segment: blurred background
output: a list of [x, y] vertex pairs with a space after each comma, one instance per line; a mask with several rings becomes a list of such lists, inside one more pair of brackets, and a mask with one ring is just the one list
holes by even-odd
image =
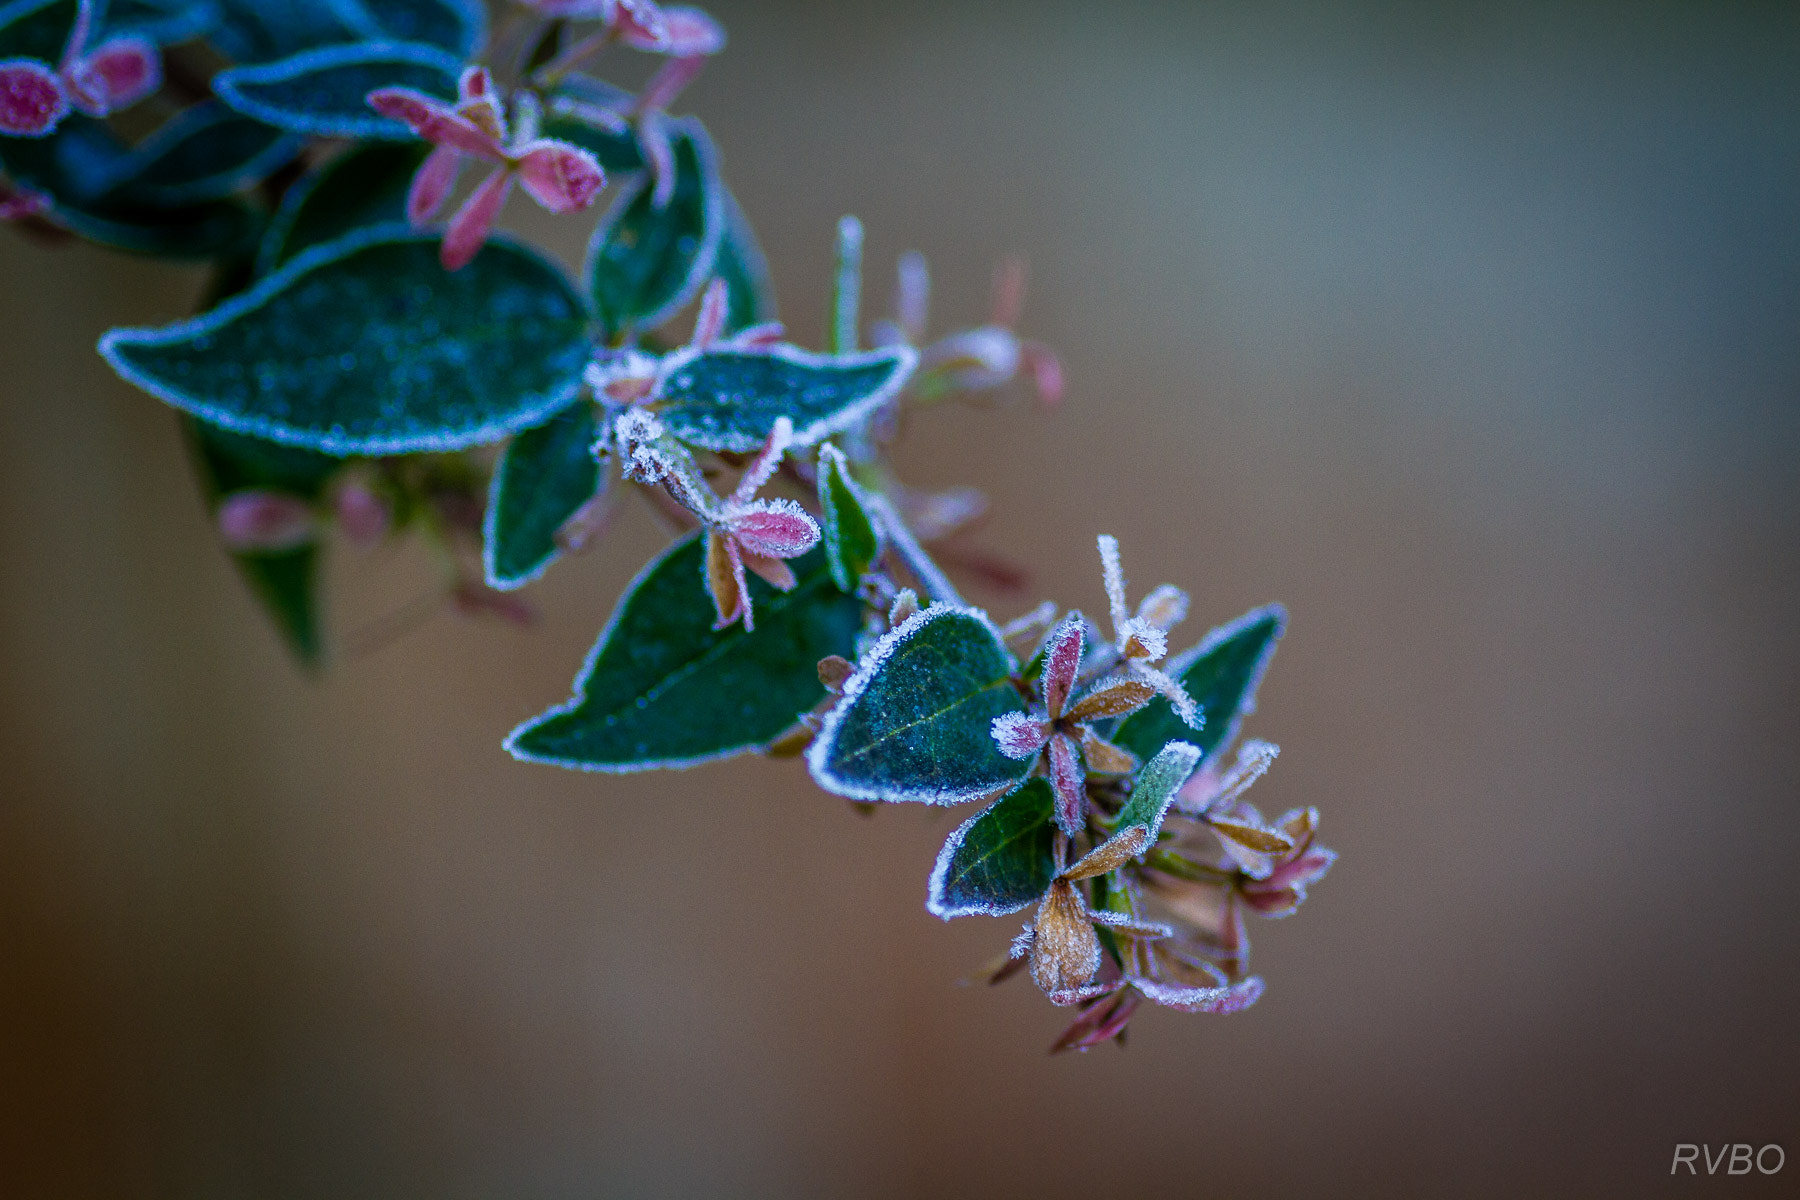
[[[1675, 1142], [1800, 1145], [1800, 815], [1800, 471], [1800, 9], [1791, 4], [771, 3], [713, 0], [733, 43], [691, 92], [772, 260], [785, 316], [803, 342], [822, 330], [834, 219], [855, 211], [868, 225], [871, 303], [883, 309], [899, 250], [930, 256], [937, 330], [982, 320], [992, 264], [1016, 251], [1034, 268], [1025, 328], [1061, 349], [1071, 388], [1063, 411], [939, 409], [916, 420], [901, 460], [917, 485], [985, 484], [998, 502], [978, 541], [1034, 570], [1030, 596], [979, 594], [1005, 619], [1041, 597], [1101, 608], [1096, 533], [1117, 532], [1136, 591], [1170, 579], [1196, 598], [1179, 646], [1258, 602], [1284, 600], [1293, 618], [1249, 729], [1285, 748], [1256, 798], [1266, 811], [1317, 803], [1341, 862], [1295, 919], [1252, 926], [1266, 999], [1236, 1018], [1143, 1012], [1126, 1049], [1046, 1058], [1065, 1019], [1022, 980], [991, 991], [953, 986], [1017, 930], [1015, 920], [938, 922], [922, 908], [928, 867], [958, 813], [895, 807], [864, 820], [789, 761], [618, 779], [514, 764], [498, 746], [514, 723], [565, 697], [583, 651], [661, 533], [643, 511], [538, 586], [536, 631], [442, 617], [389, 648], [310, 680], [296, 670], [212, 539], [171, 412], [112, 377], [91, 349], [105, 327], [171, 320], [200, 294], [197, 273], [0, 236], [0, 1190], [10, 1196], [344, 1197], [1790, 1194], [1800, 1161], [1773, 1178], [1669, 1179]], [[341, 635], [417, 594], [426, 577], [409, 554], [334, 555], [332, 625]], [[517, 200], [511, 214], [574, 261], [589, 222], [544, 219]]]

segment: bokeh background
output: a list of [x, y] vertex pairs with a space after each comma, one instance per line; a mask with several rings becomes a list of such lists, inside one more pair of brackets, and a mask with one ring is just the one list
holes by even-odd
[[[1296, 919], [1252, 928], [1269, 995], [1241, 1017], [1139, 1016], [1128, 1050], [1046, 1058], [1063, 1019], [1023, 981], [989, 991], [952, 986], [1015, 931], [1015, 921], [937, 922], [921, 906], [934, 848], [960, 815], [904, 808], [862, 819], [788, 763], [742, 762], [680, 774], [599, 778], [512, 763], [498, 747], [511, 725], [565, 696], [582, 652], [660, 533], [643, 512], [541, 584], [536, 631], [445, 618], [315, 681], [296, 672], [211, 539], [171, 412], [111, 377], [91, 348], [105, 327], [170, 319], [198, 296], [195, 273], [0, 237], [0, 1190], [11, 1196], [352, 1197], [1790, 1194], [1800, 1161], [1775, 1178], [1668, 1179], [1675, 1142], [1800, 1145], [1800, 897], [1793, 864], [1800, 847], [1800, 507], [1800, 9], [1790, 4], [715, 3], [734, 42], [691, 93], [773, 260], [785, 314], [804, 341], [822, 326], [833, 220], [864, 217], [877, 303], [902, 248], [931, 257], [938, 328], [981, 319], [992, 263], [1016, 251], [1034, 264], [1026, 327], [1061, 348], [1072, 388], [1064, 411], [942, 409], [916, 421], [902, 461], [916, 484], [984, 483], [998, 500], [978, 542], [1033, 567], [1035, 594], [1100, 607], [1095, 533], [1119, 533], [1134, 582], [1180, 581], [1196, 596], [1184, 644], [1254, 604], [1281, 598], [1294, 614], [1250, 729], [1285, 749], [1257, 796], [1266, 810], [1316, 802], [1342, 860]], [[351, 629], [416, 594], [426, 577], [409, 555], [335, 556], [333, 627]], [[574, 258], [586, 222], [533, 220], [513, 214]], [[985, 595], [1003, 617], [1037, 598]]]

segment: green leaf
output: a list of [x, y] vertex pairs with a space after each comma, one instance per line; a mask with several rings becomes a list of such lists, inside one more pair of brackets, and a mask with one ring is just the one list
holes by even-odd
[[439, 47], [465, 58], [470, 56], [485, 38], [486, 8], [476, 0], [328, 0], [329, 5], [343, 23], [366, 39], [422, 43]]
[[756, 630], [747, 633], [740, 623], [714, 630], [715, 609], [703, 583], [704, 538], [693, 535], [667, 550], [635, 580], [584, 664], [573, 699], [518, 728], [506, 744], [517, 758], [582, 769], [615, 772], [690, 766], [766, 745], [826, 696], [816, 674], [819, 658], [852, 653], [862, 619], [862, 604], [833, 588], [821, 550], [790, 562], [798, 581], [794, 590], [779, 593], [754, 577], [749, 581], [756, 613]]
[[492, 240], [465, 269], [447, 273], [438, 261], [437, 236], [381, 227], [310, 250], [211, 313], [161, 329], [114, 329], [101, 340], [100, 351], [120, 375], [177, 408], [237, 432], [334, 454], [391, 454], [462, 449], [539, 424], [574, 398], [589, 351], [582, 301], [553, 263], [524, 247]]
[[411, 179], [431, 148], [423, 142], [394, 143], [372, 142], [351, 148], [313, 171], [290, 188], [266, 230], [257, 257], [258, 274], [266, 274], [303, 251], [365, 227], [403, 221]]
[[414, 135], [403, 123], [381, 116], [365, 102], [368, 92], [382, 87], [406, 87], [446, 99], [454, 99], [462, 63], [458, 57], [434, 46], [412, 43], [380, 43], [355, 45], [330, 45], [303, 51], [278, 61], [220, 71], [211, 84], [218, 98], [233, 109], [255, 119], [292, 132], [324, 136], [398, 140], [411, 140]]
[[127, 250], [171, 257], [192, 258], [234, 254], [250, 243], [259, 230], [259, 219], [247, 206], [235, 201], [220, 201], [163, 209], [125, 203], [105, 194], [129, 171], [129, 152], [101, 121], [71, 113], [51, 136], [40, 138], [0, 138], [0, 169], [12, 179], [51, 198], [50, 218], [71, 231], [95, 242]]
[[59, 63], [78, 14], [78, 0], [16, 0], [0, 7], [0, 59], [19, 58], [36, 58], [52, 65]]
[[727, 315], [723, 332], [728, 336], [751, 326], [777, 320], [776, 298], [767, 262], [753, 229], [737, 200], [727, 191], [724, 198], [725, 208], [724, 230], [714, 267], [716, 277], [724, 280], [727, 287]]
[[203, 36], [215, 28], [222, 16], [219, 5], [208, 0], [111, 0], [106, 6], [105, 19], [95, 43], [115, 36], [128, 35], [141, 36], [160, 46], [173, 45]]
[[300, 138], [238, 114], [213, 101], [194, 105], [159, 128], [121, 160], [120, 181], [110, 198], [125, 204], [135, 203], [166, 208], [219, 199], [255, 184], [295, 157], [301, 146]]
[[[215, 513], [223, 496], [242, 489], [259, 488], [288, 492], [310, 500], [320, 499], [329, 480], [343, 465], [343, 460], [224, 431], [190, 418], [183, 419], [194, 452], [196, 469], [209, 510]], [[233, 554], [236, 565], [298, 659], [306, 666], [316, 666], [321, 657], [322, 642], [317, 585], [318, 546], [308, 545], [281, 552]]]
[[864, 657], [807, 752], [812, 777], [826, 790], [857, 800], [951, 804], [979, 798], [1015, 784], [1027, 775], [1033, 763], [1004, 757], [990, 734], [993, 719], [1026, 707], [1009, 677], [1017, 667], [990, 620], [979, 610], [934, 603], [882, 637]]
[[1202, 753], [1196, 745], [1183, 741], [1171, 741], [1142, 767], [1134, 779], [1130, 796], [1113, 823], [1115, 833], [1134, 826], [1144, 826], [1150, 831], [1146, 845], [1154, 844], [1166, 811], [1199, 763]]
[[822, 517], [822, 538], [834, 580], [844, 592], [853, 592], [879, 553], [879, 541], [875, 525], [867, 513], [859, 488], [849, 477], [846, 460], [836, 448], [828, 443], [821, 447], [817, 475], [818, 495]]
[[543, 425], [523, 431], [511, 441], [494, 470], [484, 532], [484, 556], [487, 579], [491, 586], [504, 590], [520, 587], [538, 577], [560, 553], [557, 532], [596, 492], [601, 483], [600, 464], [593, 451], [599, 433], [594, 404], [579, 401]]
[[752, 452], [766, 443], [778, 417], [789, 416], [794, 426], [793, 445], [804, 446], [857, 425], [904, 386], [916, 363], [916, 353], [906, 345], [839, 356], [815, 354], [786, 344], [756, 349], [686, 349], [665, 358], [652, 399], [667, 430], [692, 446], [721, 451]]
[[675, 177], [673, 193], [665, 207], [656, 207], [653, 180], [648, 173], [623, 191], [596, 228], [588, 253], [584, 272], [597, 312], [611, 335], [657, 327], [693, 298], [711, 276], [724, 226], [723, 190], [718, 181], [715, 150], [700, 123], [689, 118], [671, 124]]
[[1145, 708], [1123, 719], [1110, 737], [1114, 743], [1146, 759], [1169, 741], [1180, 739], [1198, 745], [1204, 760], [1234, 740], [1245, 714], [1255, 711], [1255, 692], [1286, 624], [1286, 611], [1276, 604], [1252, 611], [1210, 632], [1200, 645], [1170, 662], [1169, 671], [1181, 681], [1198, 706], [1204, 721], [1197, 731], [1184, 724], [1165, 698], [1157, 697]]
[[943, 845], [928, 884], [927, 910], [945, 919], [965, 915], [1006, 915], [1041, 899], [1054, 879], [1054, 794], [1047, 780], [1040, 777], [1031, 779], [959, 827]]
[[240, 62], [266, 62], [304, 49], [357, 39], [357, 32], [345, 24], [329, 0], [221, 0], [222, 18], [211, 40], [231, 58]]

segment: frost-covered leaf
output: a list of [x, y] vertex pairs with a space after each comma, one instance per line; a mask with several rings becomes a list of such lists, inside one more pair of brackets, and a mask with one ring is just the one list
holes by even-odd
[[1121, 721], [1110, 740], [1144, 758], [1156, 752], [1169, 740], [1182, 739], [1197, 745], [1206, 758], [1235, 738], [1243, 716], [1255, 710], [1255, 692], [1286, 623], [1286, 611], [1276, 604], [1252, 611], [1209, 633], [1199, 646], [1171, 662], [1169, 673], [1179, 680], [1197, 704], [1204, 720], [1197, 731], [1183, 723], [1166, 698], [1156, 698], [1146, 707]]
[[671, 125], [676, 183], [666, 205], [657, 206], [653, 180], [648, 173], [624, 190], [600, 222], [590, 243], [585, 269], [588, 288], [600, 318], [611, 332], [657, 327], [695, 297], [711, 276], [724, 227], [724, 195], [718, 179], [715, 152], [700, 122], [687, 118]]
[[494, 471], [484, 530], [484, 557], [488, 584], [501, 590], [519, 587], [539, 576], [559, 554], [558, 532], [576, 512], [594, 496], [601, 482], [600, 464], [592, 451], [599, 434], [594, 405], [580, 401], [540, 426], [520, 432], [509, 444]]
[[335, 454], [388, 454], [455, 449], [491, 441], [540, 422], [574, 398], [589, 351], [582, 301], [556, 266], [533, 251], [505, 242], [490, 243], [468, 267], [451, 274], [439, 264], [436, 237], [383, 227], [311, 250], [211, 312], [163, 329], [116, 329], [101, 339], [101, 352], [119, 374], [172, 405], [234, 431]]
[[828, 791], [859, 800], [953, 804], [991, 794], [1024, 779], [1033, 764], [1008, 758], [997, 747], [990, 733], [994, 718], [1024, 709], [1024, 701], [1009, 679], [1016, 666], [990, 620], [978, 610], [938, 603], [916, 614], [881, 638], [863, 658], [807, 754], [813, 778]]
[[572, 73], [559, 83], [548, 98], [542, 132], [544, 136], [567, 141], [591, 152], [608, 173], [622, 173], [643, 170], [647, 165], [636, 131], [622, 116], [635, 106], [636, 98], [630, 93], [587, 76]]
[[835, 447], [827, 444], [820, 450], [817, 480], [824, 543], [833, 578], [841, 590], [851, 593], [871, 566], [879, 550], [879, 539], [874, 524], [865, 508], [858, 486], [850, 479], [845, 458]]
[[218, 98], [236, 111], [282, 129], [312, 135], [409, 141], [414, 136], [404, 124], [379, 114], [365, 102], [371, 90], [400, 86], [453, 101], [457, 94], [457, 81], [463, 64], [459, 58], [435, 46], [412, 43], [326, 45], [268, 63], [227, 69], [215, 76], [212, 86]]
[[805, 446], [855, 426], [903, 387], [917, 359], [912, 349], [903, 346], [838, 356], [816, 354], [785, 344], [759, 349], [688, 349], [665, 358], [652, 399], [667, 430], [684, 442], [707, 449], [748, 453], [766, 444], [778, 417], [788, 417], [794, 425], [793, 446]]
[[929, 881], [927, 908], [944, 919], [965, 915], [1005, 915], [1042, 899], [1054, 876], [1053, 847], [1055, 827], [1052, 820], [1054, 798], [1046, 780], [1034, 777], [961, 826], [946, 840]]
[[172, 45], [201, 37], [213, 29], [222, 18], [221, 6], [214, 0], [109, 0], [105, 7], [105, 16], [97, 42], [116, 36], [140, 36], [158, 45]]
[[0, 169], [9, 179], [51, 199], [50, 216], [57, 223], [90, 240], [130, 251], [181, 258], [229, 255], [248, 247], [259, 231], [258, 217], [246, 206], [236, 201], [217, 201], [167, 208], [152, 208], [107, 195], [129, 169], [129, 152], [101, 121], [71, 113], [50, 137], [38, 138], [0, 138]]
[[753, 576], [749, 581], [757, 616], [754, 633], [737, 624], [715, 630], [713, 605], [702, 582], [703, 538], [691, 535], [660, 556], [635, 580], [584, 664], [573, 699], [514, 730], [506, 745], [517, 758], [575, 768], [617, 772], [692, 765], [767, 745], [827, 695], [816, 671], [821, 657], [852, 654], [862, 618], [861, 603], [834, 588], [821, 550], [792, 561], [797, 581], [792, 591], [778, 592]]
[[485, 6], [475, 0], [327, 0], [341, 22], [365, 39], [421, 43], [439, 47], [462, 57], [469, 57], [484, 39], [486, 22]]
[[727, 336], [752, 326], [776, 320], [777, 314], [776, 298], [767, 262], [753, 229], [736, 198], [727, 192], [725, 196], [725, 216], [724, 231], [715, 262], [715, 274], [727, 284], [727, 314], [724, 331]]
[[[316, 502], [328, 481], [343, 465], [343, 460], [228, 432], [189, 418], [185, 421], [194, 455], [196, 470], [209, 510], [216, 512], [227, 495], [251, 489], [268, 489]], [[306, 665], [317, 665], [322, 652], [317, 573], [320, 547], [310, 544], [279, 552], [233, 554], [233, 560], [297, 658]]]
[[412, 177], [431, 149], [423, 142], [390, 143], [374, 142], [357, 146], [327, 162], [291, 187], [266, 230], [257, 256], [257, 272], [265, 274], [305, 250], [366, 227], [402, 221], [405, 216], [406, 200]]
[[1141, 826], [1149, 831], [1143, 845], [1153, 845], [1164, 816], [1176, 795], [1195, 769], [1201, 758], [1201, 751], [1190, 742], [1172, 741], [1165, 745], [1142, 769], [1134, 780], [1131, 794], [1114, 822], [1114, 828], [1122, 833], [1131, 828]]
[[121, 180], [112, 196], [119, 201], [166, 208], [219, 199], [259, 182], [295, 156], [302, 144], [296, 136], [233, 112], [215, 101], [195, 105], [168, 122], [132, 150], [119, 166]]
[[211, 38], [231, 58], [240, 62], [264, 62], [310, 48], [357, 40], [358, 33], [343, 22], [331, 0], [221, 0], [221, 18]]

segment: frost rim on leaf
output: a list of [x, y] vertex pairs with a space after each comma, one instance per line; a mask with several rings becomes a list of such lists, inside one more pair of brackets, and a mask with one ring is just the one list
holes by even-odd
[[402, 124], [366, 108], [360, 96], [356, 97], [357, 115], [319, 115], [314, 111], [274, 106], [244, 92], [244, 85], [289, 83], [310, 73], [338, 67], [398, 62], [440, 68], [453, 83], [464, 68], [461, 60], [449, 52], [424, 43], [388, 41], [337, 44], [305, 50], [272, 62], [227, 68], [216, 75], [211, 85], [219, 99], [237, 112], [289, 131], [324, 136], [410, 141], [412, 133]]

